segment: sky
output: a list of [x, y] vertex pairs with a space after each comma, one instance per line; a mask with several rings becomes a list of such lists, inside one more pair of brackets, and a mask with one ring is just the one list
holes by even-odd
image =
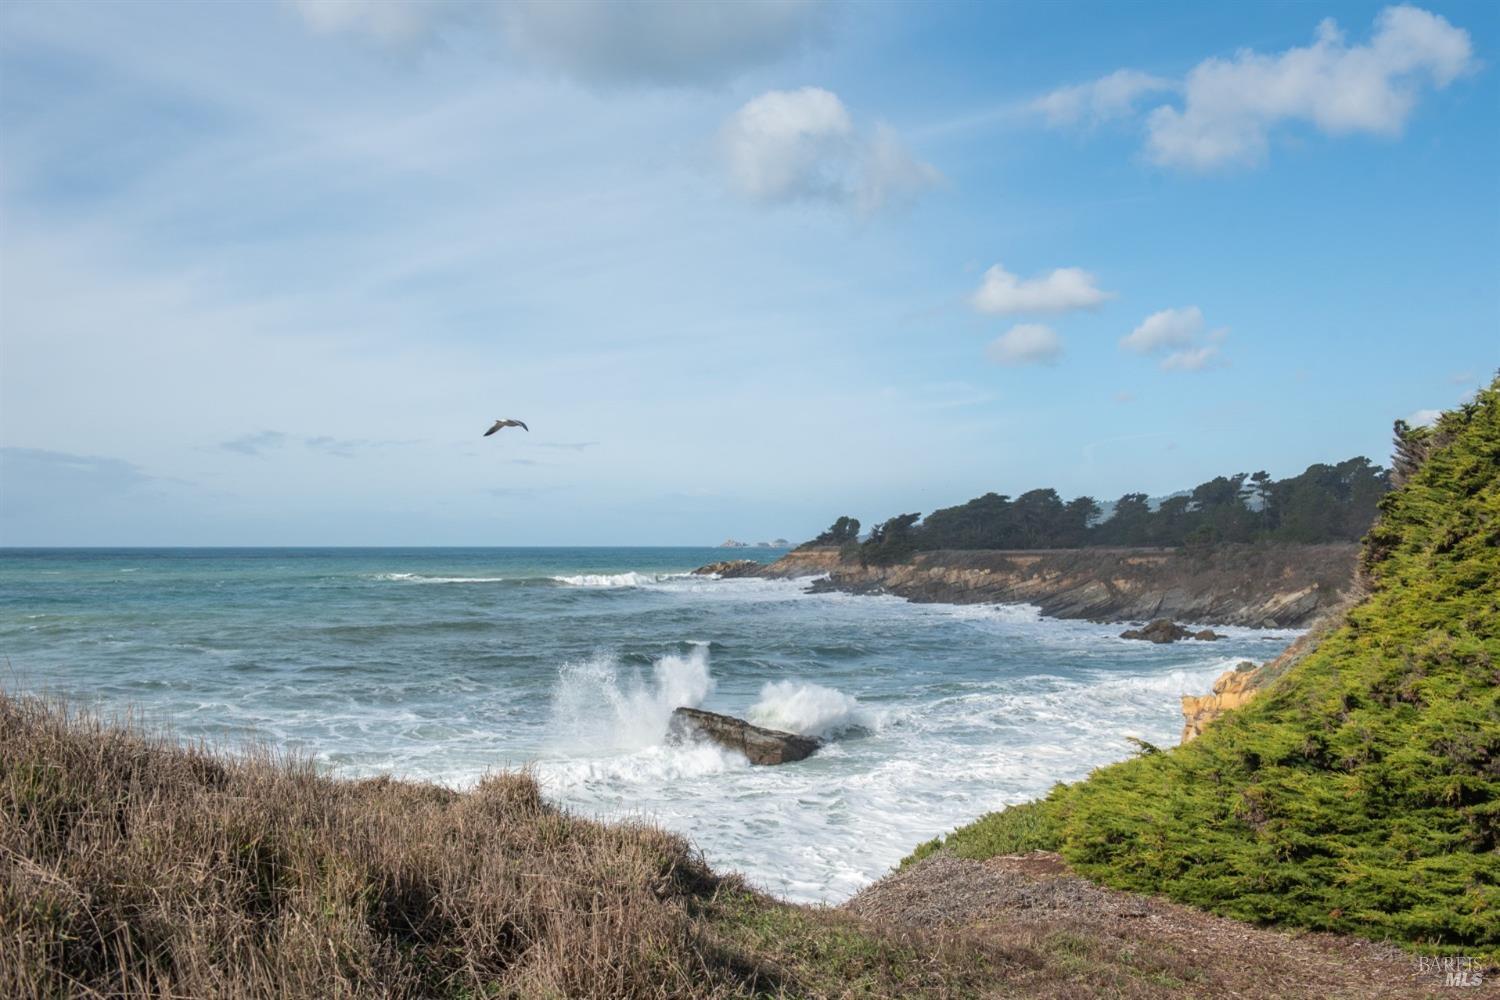
[[[1264, 469], [1277, 477], [1360, 454], [1385, 462], [1394, 418], [1424, 419], [1461, 401], [1500, 367], [1500, 9], [1489, 3], [1027, 4], [747, 3], [335, 0], [207, 4], [12, 2], [0, 5], [0, 545], [684, 545], [811, 536], [842, 513], [865, 521], [1048, 485], [1071, 496], [1164, 495], [1221, 474]], [[500, 416], [530, 425], [480, 436]]]

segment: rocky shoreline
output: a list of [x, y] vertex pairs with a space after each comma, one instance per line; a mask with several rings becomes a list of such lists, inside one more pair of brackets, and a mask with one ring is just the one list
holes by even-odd
[[1022, 603], [1035, 605], [1049, 617], [1140, 623], [1161, 617], [1204, 625], [1302, 628], [1339, 602], [1352, 585], [1359, 547], [1353, 543], [1311, 545], [1227, 545], [1205, 550], [1100, 548], [1010, 551], [939, 551], [918, 553], [911, 561], [888, 566], [867, 566], [841, 559], [837, 548], [798, 549], [769, 564], [738, 560], [712, 564], [696, 572], [724, 577], [797, 578], [815, 576], [811, 589], [863, 594], [891, 594], [921, 603]]

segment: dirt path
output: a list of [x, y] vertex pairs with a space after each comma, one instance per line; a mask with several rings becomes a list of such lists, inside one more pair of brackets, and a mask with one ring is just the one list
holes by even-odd
[[[1344, 936], [1263, 929], [1160, 899], [1104, 888], [1072, 874], [1058, 855], [1039, 853], [974, 861], [939, 855], [872, 885], [845, 904], [845, 908], [868, 919], [904, 925], [947, 929], [1032, 948], [1068, 967], [1066, 991], [1058, 992], [1057, 968], [1039, 969], [1034, 982], [1008, 980], [995, 995], [1091, 997], [1334, 998], [1500, 998], [1500, 969], [1449, 964], [1448, 968], [1390, 946]], [[1467, 972], [1468, 985], [1446, 982], [1448, 971]]]

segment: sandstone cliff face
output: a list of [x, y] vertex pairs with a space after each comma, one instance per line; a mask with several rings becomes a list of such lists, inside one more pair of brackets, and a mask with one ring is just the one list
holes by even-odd
[[1202, 696], [1181, 696], [1182, 710], [1185, 720], [1181, 741], [1186, 742], [1201, 734], [1205, 726], [1226, 711], [1239, 707], [1249, 700], [1258, 689], [1256, 674], [1261, 668], [1252, 662], [1245, 661], [1220, 676], [1213, 685], [1209, 694]]
[[780, 579], [788, 579], [827, 574], [839, 570], [842, 565], [839, 550], [835, 548], [811, 548], [791, 551], [774, 562], [764, 565], [757, 575], [765, 578]]
[[912, 561], [892, 566], [868, 566], [841, 561], [836, 549], [798, 550], [757, 571], [755, 575], [783, 578], [828, 574], [816, 587], [856, 593], [889, 593], [921, 603], [1029, 603], [1051, 617], [1120, 621], [1165, 618], [1198, 623], [1300, 628], [1338, 601], [1352, 581], [1358, 547], [1352, 544], [1224, 546], [1205, 551], [1153, 549], [1090, 549], [1015, 551], [943, 551], [919, 553]]
[[1206, 726], [1227, 711], [1240, 707], [1282, 675], [1317, 646], [1318, 642], [1342, 619], [1342, 614], [1359, 596], [1357, 585], [1347, 589], [1341, 600], [1325, 609], [1307, 632], [1292, 643], [1274, 659], [1258, 665], [1247, 661], [1224, 673], [1216, 680], [1207, 696], [1182, 696], [1181, 704], [1185, 722], [1180, 742], [1187, 742], [1201, 734]]

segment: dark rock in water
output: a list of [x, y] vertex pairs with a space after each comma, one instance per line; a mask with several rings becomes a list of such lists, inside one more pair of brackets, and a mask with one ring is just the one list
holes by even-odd
[[765, 564], [754, 560], [726, 560], [703, 566], [692, 571], [693, 575], [710, 575], [722, 578], [738, 578], [760, 576]]
[[803, 759], [809, 756], [821, 746], [821, 740], [756, 726], [738, 718], [692, 708], [680, 707], [674, 710], [671, 724], [673, 734], [680, 738], [689, 733], [697, 733], [727, 748], [742, 752], [752, 764], [765, 765], [779, 764]]
[[884, 586], [877, 582], [861, 582], [853, 584], [837, 581], [828, 576], [812, 579], [804, 592], [810, 594], [833, 593], [849, 593], [861, 595], [881, 595], [887, 592]]
[[1165, 618], [1154, 620], [1143, 628], [1128, 630], [1120, 634], [1120, 638], [1143, 640], [1161, 644], [1190, 638], [1201, 641], [1217, 641], [1222, 637], [1209, 628], [1194, 632]]
[[1187, 629], [1174, 623], [1169, 618], [1155, 619], [1143, 628], [1127, 630], [1120, 634], [1120, 638], [1142, 640], [1160, 644], [1173, 642], [1190, 637], [1192, 633]]

